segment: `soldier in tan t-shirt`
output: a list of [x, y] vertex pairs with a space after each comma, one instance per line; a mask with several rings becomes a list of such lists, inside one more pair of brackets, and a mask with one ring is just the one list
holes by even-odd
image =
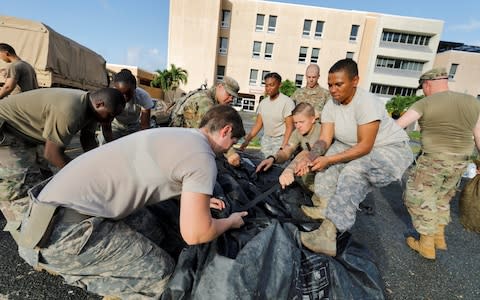
[[456, 191], [456, 186], [467, 165], [469, 157], [473, 151], [474, 144], [480, 150], [480, 103], [475, 97], [461, 93], [449, 91], [448, 84], [448, 74], [445, 68], [435, 68], [423, 74], [420, 78], [419, 83], [426, 97], [413, 104], [411, 108], [400, 118], [396, 122], [404, 128], [418, 120], [422, 134], [422, 154], [418, 157], [415, 167], [409, 175], [404, 196], [405, 204], [411, 216], [414, 227], [420, 234], [419, 240], [409, 236], [406, 241], [408, 246], [427, 259], [435, 259], [437, 250], [446, 250], [447, 246], [444, 233], [445, 227], [451, 220], [450, 213], [450, 202]]
[[14, 48], [9, 45], [4, 43], [0, 43], [0, 59], [11, 64], [7, 70], [6, 75], [6, 80], [4, 84], [0, 89], [0, 99], [1, 99], [7, 96], [27, 91], [38, 88], [38, 85], [35, 71], [33, 67], [29, 64], [18, 57], [15, 52]]
[[28, 188], [51, 173], [49, 165], [59, 169], [66, 165], [72, 159], [65, 154], [65, 149], [75, 134], [80, 131], [80, 140], [83, 150], [87, 151], [97, 146], [95, 139], [95, 130], [98, 122], [105, 123], [111, 122], [115, 116], [121, 112], [125, 104], [122, 94], [117, 90], [110, 88], [104, 88], [91, 93], [82, 90], [59, 88], [38, 89], [8, 97], [0, 102], [1, 139], [0, 148], [0, 200], [14, 200], [25, 196]]

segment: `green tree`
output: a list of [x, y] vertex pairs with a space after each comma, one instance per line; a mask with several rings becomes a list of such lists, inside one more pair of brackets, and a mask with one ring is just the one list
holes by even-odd
[[386, 104], [386, 106], [387, 112], [391, 114], [392, 118], [397, 119], [414, 103], [419, 100], [423, 98], [425, 96], [401, 96], [397, 95], [389, 100]]
[[152, 81], [151, 82], [151, 86], [160, 88], [165, 91], [176, 90], [181, 83], [186, 84], [188, 80], [188, 72], [184, 69], [177, 67], [173, 64], [171, 64], [170, 69], [158, 70], [154, 71], [156, 72]]
[[295, 91], [297, 88], [294, 83], [294, 82], [288, 79], [286, 79], [281, 83], [280, 92], [290, 97]]

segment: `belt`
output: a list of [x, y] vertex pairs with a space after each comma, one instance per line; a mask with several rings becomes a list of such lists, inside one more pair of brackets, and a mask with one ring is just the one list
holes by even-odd
[[427, 153], [423, 152], [422, 155], [428, 157], [437, 158], [445, 160], [463, 161], [467, 161], [470, 160], [470, 156], [469, 155], [455, 154], [435, 153]]
[[54, 221], [68, 224], [79, 223], [84, 220], [92, 217], [92, 216], [79, 213], [79, 212], [73, 209], [64, 207], [60, 207], [58, 210], [57, 215], [58, 213], [57, 219]]

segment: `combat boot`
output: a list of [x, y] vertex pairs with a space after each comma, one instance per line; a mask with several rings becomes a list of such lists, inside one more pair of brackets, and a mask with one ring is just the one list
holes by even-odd
[[310, 207], [312, 206], [301, 205], [301, 209], [304, 214], [310, 218], [317, 220], [321, 220], [325, 219], [325, 209], [317, 206]]
[[432, 235], [425, 235], [421, 234], [420, 236], [420, 240], [417, 240], [413, 237], [408, 237], [406, 240], [407, 245], [412, 249], [418, 252], [422, 257], [433, 260], [435, 259], [435, 249], [434, 236]]
[[447, 250], [447, 246], [445, 238], [445, 226], [447, 225], [438, 225], [437, 227], [437, 231], [434, 236], [434, 240], [435, 248], [441, 250]]
[[326, 208], [327, 206], [328, 200], [317, 196], [316, 194], [313, 194], [311, 198], [313, 205], [314, 206], [322, 208]]
[[319, 253], [325, 254], [331, 256], [336, 256], [336, 236], [337, 230], [334, 224], [329, 220], [325, 219], [319, 228], [313, 231], [309, 232], [300, 232], [300, 238], [302, 243], [305, 247], [314, 252]]

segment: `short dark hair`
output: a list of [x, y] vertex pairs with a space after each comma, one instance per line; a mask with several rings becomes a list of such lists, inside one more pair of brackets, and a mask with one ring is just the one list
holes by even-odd
[[315, 116], [315, 110], [313, 106], [309, 103], [305, 102], [300, 102], [302, 103], [297, 104], [295, 108], [292, 111], [292, 116], [298, 114], [302, 113], [306, 113], [309, 116]]
[[269, 78], [273, 78], [279, 82], [280, 83], [282, 82], [282, 78], [278, 73], [274, 72], [270, 72], [265, 75], [264, 80], [265, 80]]
[[90, 97], [95, 100], [99, 100], [101, 99], [104, 103], [105, 107], [110, 111], [112, 112], [116, 112], [121, 106], [122, 110], [126, 104], [125, 99], [122, 93], [116, 89], [112, 88], [102, 88], [98, 90], [90, 93]]
[[335, 73], [341, 71], [345, 71], [348, 75], [350, 79], [352, 79], [356, 76], [358, 76], [358, 68], [357, 63], [353, 60], [348, 58], [337, 61], [329, 70], [329, 73]]
[[4, 43], [0, 43], [0, 51], [5, 51], [11, 55], [16, 55], [16, 53], [13, 47], [8, 44]]
[[228, 125], [232, 126], [232, 137], [240, 139], [245, 135], [245, 131], [242, 119], [240, 115], [234, 108], [229, 105], [222, 105], [218, 104], [220, 105], [215, 105], [210, 109], [207, 112], [203, 117], [200, 123], [200, 128], [204, 127], [211, 132], [217, 131]]
[[130, 70], [126, 69], [121, 69], [119, 73], [116, 73], [113, 77], [113, 82], [115, 83], [119, 83], [121, 82], [126, 83], [130, 85], [134, 88], [136, 88], [137, 82], [135, 77]]

